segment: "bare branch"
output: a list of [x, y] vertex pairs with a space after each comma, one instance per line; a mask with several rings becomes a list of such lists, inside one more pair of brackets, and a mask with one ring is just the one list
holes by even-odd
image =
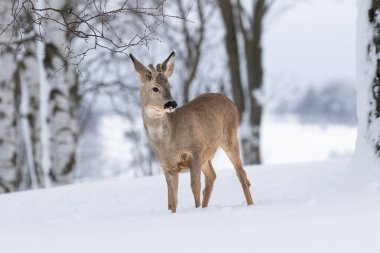
[[[34, 35], [27, 38], [25, 35], [26, 31], [31, 30], [32, 24], [38, 24], [41, 29], [45, 29], [47, 23], [54, 23], [59, 30], [65, 32], [67, 35], [66, 49], [69, 58], [76, 58], [80, 63], [84, 56], [89, 52], [98, 48], [108, 50], [114, 53], [125, 53], [131, 47], [139, 45], [146, 45], [152, 40], [156, 39], [154, 35], [158, 26], [162, 24], [166, 19], [177, 19], [186, 20], [187, 12], [180, 16], [171, 15], [166, 13], [164, 7], [166, 0], [160, 0], [156, 3], [149, 4], [151, 6], [143, 5], [137, 1], [135, 3], [125, 0], [116, 4], [110, 1], [84, 0], [67, 4], [62, 7], [53, 6], [46, 1], [45, 8], [37, 8], [33, 0], [15, 0], [12, 6], [11, 15], [11, 21], [7, 24], [0, 31], [0, 45], [9, 47], [12, 44], [18, 44], [38, 39], [43, 40], [40, 32], [36, 30]], [[131, 31], [125, 32], [125, 28], [120, 26], [120, 22], [125, 21], [128, 27], [128, 17], [135, 17], [138, 16], [144, 28], [140, 32], [136, 32], [134, 36], [131, 36]], [[74, 40], [83, 40], [86, 46], [79, 52], [72, 51], [72, 44]], [[9, 36], [2, 40], [1, 38], [7, 31], [7, 35], [16, 33], [20, 34], [19, 38], [25, 38], [16, 40], [14, 36]]]

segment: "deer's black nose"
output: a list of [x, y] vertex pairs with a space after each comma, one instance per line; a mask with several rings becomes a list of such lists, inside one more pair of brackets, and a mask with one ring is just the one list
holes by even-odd
[[171, 101], [167, 102], [164, 106], [164, 109], [171, 108], [176, 108], [177, 106], [177, 105], [176, 101]]

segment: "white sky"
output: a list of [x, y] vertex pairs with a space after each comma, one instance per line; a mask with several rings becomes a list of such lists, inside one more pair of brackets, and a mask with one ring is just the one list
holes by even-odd
[[[287, 10], [278, 17], [273, 14], [266, 21], [266, 31], [263, 38], [264, 54], [264, 64], [267, 78], [290, 78], [305, 84], [318, 85], [332, 79], [343, 79], [354, 83], [355, 79], [355, 51], [356, 29], [356, 0], [298, 0], [294, 6]], [[278, 0], [278, 6], [281, 6], [282, 2], [287, 0]]]

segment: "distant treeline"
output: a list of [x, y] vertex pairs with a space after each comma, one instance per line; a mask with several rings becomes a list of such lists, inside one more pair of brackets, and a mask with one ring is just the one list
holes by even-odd
[[340, 81], [334, 81], [320, 88], [314, 87], [307, 88], [302, 94], [302, 95], [295, 98], [293, 97], [291, 102], [286, 98], [280, 99], [274, 108], [274, 112], [277, 114], [293, 114], [298, 115], [300, 120], [305, 123], [320, 123], [324, 124], [329, 123], [344, 124], [348, 124], [352, 125], [357, 123], [356, 106], [356, 93], [354, 85], [348, 82]]

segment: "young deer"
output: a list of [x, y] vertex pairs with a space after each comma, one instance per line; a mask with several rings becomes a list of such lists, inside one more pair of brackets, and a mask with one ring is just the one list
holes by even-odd
[[224, 95], [212, 93], [207, 93], [199, 96], [179, 109], [171, 94], [168, 79], [174, 71], [175, 54], [173, 51], [164, 62], [155, 67], [150, 64], [149, 69], [144, 67], [133, 55], [129, 55], [133, 62], [136, 72], [141, 82], [141, 101], [144, 126], [154, 152], [160, 162], [166, 178], [168, 189], [168, 207], [172, 212], [176, 212], [178, 185], [178, 173], [190, 167], [191, 185], [196, 207], [200, 207], [201, 174], [201, 170], [205, 177], [205, 187], [203, 191], [202, 207], [207, 207], [216, 177], [211, 161], [218, 147], [224, 150], [233, 164], [243, 189], [247, 204], [253, 204], [249, 188], [251, 184], [248, 180], [240, 158], [239, 145], [237, 137], [238, 119], [238, 113], [236, 105]]

